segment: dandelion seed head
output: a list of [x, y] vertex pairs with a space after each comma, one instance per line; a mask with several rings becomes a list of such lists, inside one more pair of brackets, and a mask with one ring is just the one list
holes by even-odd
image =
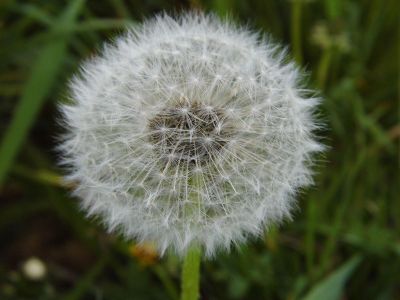
[[69, 167], [68, 179], [77, 182], [75, 192], [88, 214], [101, 217], [107, 227], [139, 242], [153, 241], [161, 253], [170, 248], [182, 256], [193, 243], [204, 247], [206, 256], [213, 255], [218, 248], [229, 248], [246, 240], [248, 236], [261, 234], [265, 228], [290, 216], [297, 190], [312, 183], [310, 166], [312, 154], [321, 151], [323, 147], [314, 139], [313, 132], [318, 126], [313, 117], [313, 111], [319, 101], [301, 85], [301, 74], [292, 63], [285, 63], [285, 53], [268, 39], [215, 17], [201, 14], [186, 14], [177, 18], [161, 15], [129, 30], [110, 44], [106, 45], [100, 54], [86, 62], [70, 84], [71, 103], [61, 105], [67, 130], [60, 148], [63, 154], [62, 163]]

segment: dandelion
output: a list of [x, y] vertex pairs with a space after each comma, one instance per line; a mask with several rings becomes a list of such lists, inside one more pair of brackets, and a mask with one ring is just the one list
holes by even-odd
[[100, 216], [110, 231], [118, 230], [128, 238], [140, 242], [153, 241], [161, 254], [170, 248], [183, 257], [194, 246], [203, 249], [206, 256], [211, 256], [220, 248], [227, 249], [246, 240], [251, 235], [258, 236], [267, 227], [289, 217], [295, 204], [295, 193], [302, 187], [312, 183], [310, 167], [312, 154], [323, 149], [311, 134], [317, 127], [312, 114], [319, 100], [300, 85], [301, 75], [293, 63], [286, 63], [284, 51], [268, 39], [215, 17], [198, 14], [187, 14], [177, 18], [162, 15], [133, 28], [103, 49], [101, 54], [87, 61], [70, 85], [72, 103], [61, 105], [68, 131], [61, 147], [64, 154], [62, 162], [70, 167], [68, 179], [78, 183], [75, 191], [89, 215]]

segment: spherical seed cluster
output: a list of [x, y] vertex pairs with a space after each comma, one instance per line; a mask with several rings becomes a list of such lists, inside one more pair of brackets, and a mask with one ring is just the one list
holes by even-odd
[[88, 215], [100, 215], [110, 230], [119, 230], [126, 236], [140, 241], [153, 240], [161, 252], [171, 248], [183, 255], [191, 244], [203, 245], [207, 255], [212, 255], [218, 247], [226, 248], [245, 240], [247, 236], [260, 234], [266, 226], [290, 216], [296, 190], [311, 183], [310, 163], [311, 155], [323, 147], [313, 139], [312, 131], [317, 127], [311, 114], [318, 101], [299, 85], [300, 75], [293, 64], [283, 63], [285, 56], [276, 45], [265, 38], [212, 16], [188, 14], [175, 19], [166, 15], [155, 18], [138, 27], [132, 28], [112, 44], [106, 46], [100, 55], [89, 60], [70, 84], [72, 103], [62, 105], [67, 130], [61, 149], [64, 155], [62, 162], [70, 167], [69, 179], [78, 182], [75, 193], [80, 198]]

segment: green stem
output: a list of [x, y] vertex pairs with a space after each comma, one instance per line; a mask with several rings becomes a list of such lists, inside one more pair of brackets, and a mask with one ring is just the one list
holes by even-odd
[[194, 246], [189, 250], [184, 259], [182, 271], [182, 289], [181, 300], [199, 300], [199, 291], [200, 269], [201, 251], [199, 247]]
[[166, 272], [164, 268], [157, 264], [152, 267], [152, 269], [158, 277], [165, 288], [170, 298], [170, 299], [177, 300], [179, 299], [179, 294], [178, 290], [175, 286], [173, 281], [171, 279], [167, 272]]
[[291, 33], [292, 47], [293, 55], [298, 64], [300, 65], [302, 64], [301, 33], [301, 26], [302, 4], [302, 0], [292, 0], [291, 19]]
[[322, 90], [324, 89], [331, 61], [332, 57], [332, 49], [328, 48], [326, 48], [323, 53], [318, 66], [317, 73], [317, 83], [318, 87]]
[[315, 238], [317, 215], [317, 211], [314, 198], [310, 198], [308, 202], [307, 211], [307, 229], [305, 238], [306, 256], [306, 263], [307, 269], [309, 276], [309, 278], [314, 279], [314, 274], [315, 252]]

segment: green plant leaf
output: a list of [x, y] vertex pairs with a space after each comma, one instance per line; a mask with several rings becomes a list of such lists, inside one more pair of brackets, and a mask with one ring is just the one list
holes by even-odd
[[[0, 148], [0, 188], [19, 150], [35, 120], [38, 113], [50, 91], [60, 70], [66, 55], [67, 46], [70, 35], [65, 34], [55, 39], [49, 40], [48, 44], [43, 47], [38, 58], [32, 68], [31, 74], [25, 86], [20, 100], [17, 106], [11, 123], [5, 133]], [[51, 30], [56, 32], [74, 22], [83, 4], [84, 0], [74, 0], [70, 5], [56, 23]]]
[[341, 299], [344, 287], [346, 282], [349, 278], [355, 269], [361, 261], [361, 257], [357, 255], [349, 260], [330, 275], [325, 279], [320, 282], [314, 287], [311, 290], [302, 300], [318, 300], [322, 299], [327, 300], [337, 300]]
[[86, 291], [91, 288], [91, 287], [96, 279], [101, 273], [106, 265], [107, 258], [108, 257], [104, 256], [102, 258], [97, 261], [91, 269], [78, 281], [76, 285], [63, 299], [66, 300], [75, 300], [82, 299]]

